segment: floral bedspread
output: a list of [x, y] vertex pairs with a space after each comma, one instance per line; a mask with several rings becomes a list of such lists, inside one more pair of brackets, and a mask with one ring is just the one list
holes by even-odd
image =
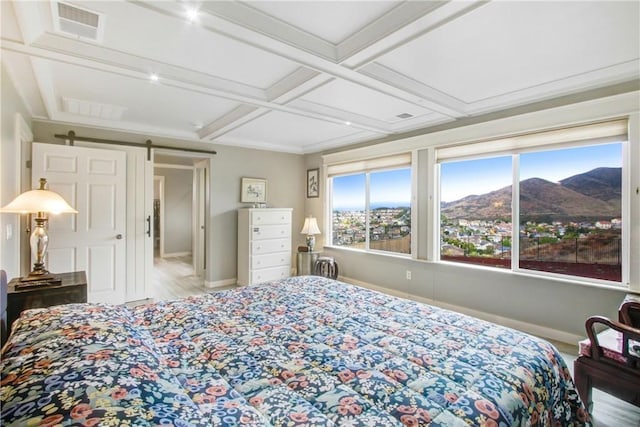
[[307, 276], [132, 308], [99, 304], [75, 304], [26, 311], [14, 325], [13, 334], [3, 349], [1, 365], [2, 426], [47, 425], [150, 425], [202, 426], [223, 425], [324, 426], [453, 426], [590, 425], [589, 417], [580, 400], [566, 366], [553, 345], [532, 336], [463, 315], [319, 277]]

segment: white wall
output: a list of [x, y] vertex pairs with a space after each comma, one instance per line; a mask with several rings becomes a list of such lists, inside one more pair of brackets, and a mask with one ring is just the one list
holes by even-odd
[[218, 155], [214, 157], [210, 182], [212, 202], [211, 209], [212, 226], [208, 233], [208, 241], [212, 243], [212, 261], [211, 268], [216, 272], [216, 278], [235, 278], [237, 260], [237, 208], [251, 206], [240, 202], [241, 177], [267, 178], [267, 203], [269, 207], [293, 208], [292, 227], [292, 265], [295, 265], [295, 253], [298, 245], [304, 244], [304, 236], [298, 234], [303, 225], [305, 216], [304, 203], [306, 173], [304, 167], [303, 156], [299, 155], [224, 146], [217, 146]]
[[[4, 206], [21, 193], [20, 180], [21, 171], [18, 167], [22, 147], [16, 139], [18, 130], [16, 126], [16, 114], [20, 114], [27, 125], [31, 127], [31, 117], [20, 97], [15, 86], [5, 70], [4, 64], [1, 64], [1, 115], [0, 136], [1, 140], [0, 151], [0, 206]], [[28, 271], [21, 271], [21, 262], [19, 241], [21, 236], [20, 227], [21, 218], [18, 214], [1, 213], [0, 218], [0, 269], [6, 270], [8, 279], [24, 274]]]
[[192, 249], [193, 189], [193, 169], [183, 169], [160, 167], [154, 168], [154, 176], [164, 176], [164, 205], [162, 214], [164, 214], [164, 256], [179, 255], [187, 253], [191, 253]]

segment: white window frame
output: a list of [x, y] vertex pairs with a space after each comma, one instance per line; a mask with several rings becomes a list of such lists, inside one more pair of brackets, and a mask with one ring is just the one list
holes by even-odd
[[[630, 189], [623, 194], [623, 201], [627, 206], [628, 217], [625, 240], [629, 245], [626, 257], [629, 273], [629, 281], [622, 286], [593, 284], [582, 280], [569, 280], [565, 278], [550, 279], [560, 284], [565, 283], [625, 291], [640, 292], [640, 263], [629, 261], [640, 259], [640, 168], [629, 167], [640, 163], [640, 90], [629, 92], [542, 109], [512, 116], [499, 117], [493, 120], [459, 126], [453, 125], [441, 128], [435, 127], [432, 131], [399, 139], [394, 139], [361, 147], [320, 154], [323, 180], [328, 183], [326, 170], [328, 165], [405, 152], [413, 152], [412, 171], [414, 178], [412, 206], [412, 253], [416, 262], [436, 262], [439, 255], [439, 175], [435, 149], [463, 145], [571, 126], [623, 118], [629, 120], [628, 139], [629, 154], [623, 163]], [[325, 235], [329, 232], [331, 213], [329, 204], [330, 188], [326, 187], [323, 206]], [[522, 274], [509, 270], [502, 270], [501, 274]], [[455, 264], [455, 268], [466, 268], [461, 264]]]
[[[330, 164], [325, 164], [324, 171], [326, 186], [326, 204], [327, 208], [325, 216], [325, 233], [328, 237], [325, 246], [335, 249], [340, 249], [406, 258], [413, 258], [416, 251], [416, 234], [414, 230], [415, 210], [415, 164], [415, 152], [401, 152], [379, 157], [372, 157], [346, 162], [338, 162]], [[370, 249], [370, 174], [380, 172], [403, 169], [410, 169], [410, 180], [411, 190], [410, 205], [411, 213], [410, 254], [374, 249]], [[333, 177], [365, 174], [365, 249], [360, 249], [347, 246], [333, 245]]]
[[[433, 235], [434, 253], [434, 260], [438, 262], [496, 270], [510, 271], [515, 273], [591, 283], [609, 286], [630, 287], [630, 241], [629, 170], [630, 144], [629, 121], [625, 118], [532, 133], [488, 141], [480, 141], [457, 146], [449, 146], [435, 149], [437, 196], [437, 213]], [[520, 155], [527, 153], [614, 143], [621, 143], [622, 155], [622, 179], [621, 212], [623, 224], [621, 236], [622, 243], [621, 266], [621, 282], [615, 282], [580, 276], [568, 275], [520, 268], [519, 246], [520, 210], [519, 183]], [[451, 162], [503, 156], [511, 155], [512, 159], [512, 228], [511, 237], [512, 245], [511, 266], [509, 270], [499, 268], [440, 260], [440, 233], [440, 163]], [[488, 152], [487, 146], [492, 147]]]

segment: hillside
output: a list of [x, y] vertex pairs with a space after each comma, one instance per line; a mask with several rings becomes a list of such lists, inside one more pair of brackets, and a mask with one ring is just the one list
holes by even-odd
[[[531, 178], [520, 182], [520, 210], [522, 218], [526, 220], [545, 221], [570, 219], [581, 220], [609, 219], [620, 216], [620, 168], [599, 168], [591, 171], [564, 179], [558, 184], [539, 178]], [[456, 201], [442, 204], [441, 213], [451, 219], [495, 219], [499, 218], [510, 219], [511, 205], [511, 185], [482, 195], [472, 195]]]
[[573, 176], [560, 181], [560, 184], [567, 188], [571, 189], [580, 193], [597, 199], [616, 204], [620, 210], [622, 179], [621, 168], [598, 168], [588, 172]]

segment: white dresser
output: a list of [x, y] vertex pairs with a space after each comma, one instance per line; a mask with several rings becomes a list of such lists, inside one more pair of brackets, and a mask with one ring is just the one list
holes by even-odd
[[292, 208], [245, 208], [238, 211], [238, 258], [237, 284], [243, 286], [288, 277], [291, 273], [291, 258]]

